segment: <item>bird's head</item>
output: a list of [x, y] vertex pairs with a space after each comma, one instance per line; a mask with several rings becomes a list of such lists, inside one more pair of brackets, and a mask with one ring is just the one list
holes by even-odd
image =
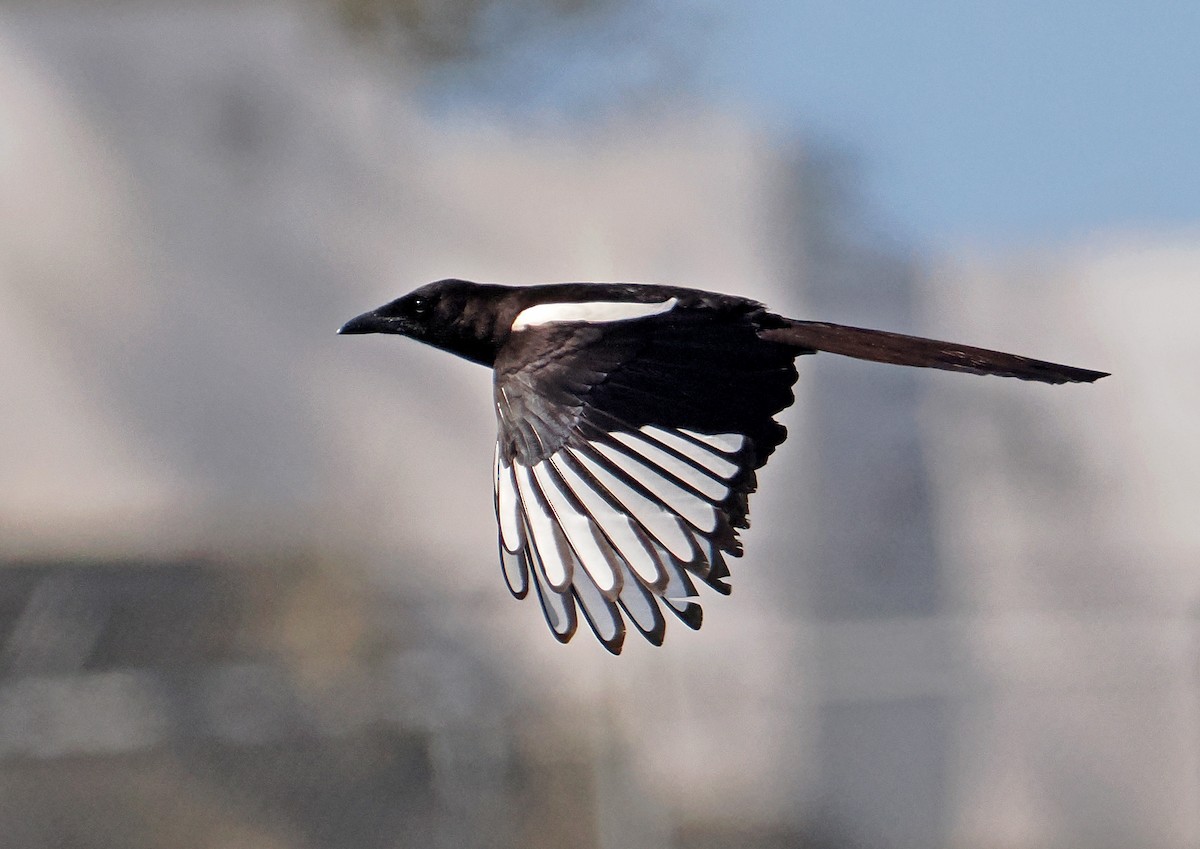
[[374, 310], [359, 315], [346, 322], [338, 331], [339, 335], [383, 333], [406, 336], [489, 366], [493, 363], [497, 341], [495, 303], [503, 296], [508, 287], [474, 283], [462, 280], [450, 279], [427, 284]]

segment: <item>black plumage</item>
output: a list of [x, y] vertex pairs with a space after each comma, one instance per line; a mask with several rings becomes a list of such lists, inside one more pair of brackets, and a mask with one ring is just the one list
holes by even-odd
[[756, 487], [756, 473], [787, 435], [774, 416], [792, 403], [796, 356], [826, 351], [868, 360], [1054, 383], [1094, 381], [1105, 374], [988, 350], [898, 334], [781, 317], [750, 299], [677, 287], [634, 284], [550, 284], [520, 288], [443, 279], [346, 322], [339, 332], [403, 334], [492, 368], [498, 429], [495, 470], [500, 557], [508, 588], [520, 599], [533, 588], [554, 635], [565, 643], [575, 633], [578, 610], [607, 649], [618, 654], [629, 622], [652, 643], [661, 644], [665, 632], [664, 607], [694, 629], [702, 623], [695, 583], [728, 593], [726, 557], [742, 554], [736, 531], [748, 525], [748, 497]]

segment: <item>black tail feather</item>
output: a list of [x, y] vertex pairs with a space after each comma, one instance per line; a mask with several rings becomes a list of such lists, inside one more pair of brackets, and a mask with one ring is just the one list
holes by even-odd
[[1093, 382], [1109, 373], [1078, 368], [991, 350], [901, 334], [821, 322], [781, 319], [781, 325], [760, 331], [761, 338], [813, 351], [822, 351], [871, 361], [909, 366], [933, 368], [977, 374], [1002, 376], [1054, 384], [1073, 382]]

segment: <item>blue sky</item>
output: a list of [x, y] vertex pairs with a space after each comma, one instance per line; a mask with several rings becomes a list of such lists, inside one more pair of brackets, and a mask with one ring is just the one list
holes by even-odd
[[764, 124], [782, 136], [848, 152], [861, 180], [857, 187], [878, 227], [918, 247], [943, 248], [966, 244], [999, 248], [1048, 245], [1124, 231], [1168, 231], [1200, 225], [1200, 0], [958, 0], [871, 2], [867, 0], [629, 0], [616, 15], [585, 15], [570, 27], [544, 23], [535, 6], [508, 6], [512, 19], [491, 34], [504, 56], [480, 72], [447, 66], [434, 74], [434, 89], [509, 112], [518, 123], [543, 114], [565, 113], [586, 122], [597, 108], [639, 102], [639, 86], [674, 103], [716, 103]]
[[992, 2], [901, 2], [753, 0], [721, 8], [700, 74], [704, 94], [729, 101], [777, 128], [848, 147], [862, 167], [863, 189], [885, 227], [925, 247], [970, 243], [986, 246], [1043, 245], [1111, 231], [1174, 229], [1200, 223], [1200, 2], [1082, 2], [1075, 0]]

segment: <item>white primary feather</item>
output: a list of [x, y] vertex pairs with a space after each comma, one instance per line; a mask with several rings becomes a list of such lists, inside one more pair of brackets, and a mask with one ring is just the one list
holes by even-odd
[[[610, 432], [607, 439], [565, 447], [532, 466], [503, 460], [498, 446], [494, 459], [495, 501], [505, 579], [514, 595], [522, 598], [533, 584], [547, 620], [560, 641], [567, 641], [576, 629], [576, 607], [610, 651], [619, 652], [627, 618], [653, 643], [661, 644], [665, 624], [659, 602], [674, 611], [692, 629], [700, 625], [700, 608], [687, 600], [697, 595], [692, 573], [711, 583], [709, 572], [722, 563], [719, 548], [708, 536], [718, 526], [720, 511], [716, 505], [727, 498], [740, 468], [732, 457], [747, 444], [741, 433], [710, 434], [646, 425], [636, 430]], [[722, 565], [714, 580], [729, 575]]]
[[497, 513], [503, 545], [508, 552], [516, 552], [521, 549], [523, 542], [521, 532], [520, 503], [512, 467], [497, 460], [496, 470]]
[[604, 596], [586, 577], [576, 579], [573, 585], [575, 595], [584, 614], [600, 639], [606, 643], [610, 643], [622, 635], [623, 627], [622, 620], [615, 604]]
[[579, 475], [560, 451], [550, 459], [556, 470], [620, 555], [637, 576], [651, 586], [661, 582], [663, 577], [658, 562], [636, 533], [630, 518], [609, 502]]
[[666, 471], [715, 502], [721, 502], [728, 494], [728, 488], [709, 475], [699, 470], [639, 436], [628, 432], [613, 432], [611, 436], [634, 451], [652, 464]]
[[[651, 426], [642, 426], [639, 431], [670, 447], [704, 467], [720, 478], [728, 480], [735, 476], [739, 468], [737, 464], [727, 459], [723, 452], [713, 451], [693, 439], [685, 438], [678, 433]], [[741, 434], [724, 434], [729, 440], [728, 444], [733, 444], [735, 437], [740, 442]], [[691, 433], [686, 430], [681, 433]]]
[[539, 571], [544, 571], [536, 547], [531, 546], [530, 556], [533, 562], [531, 580], [548, 623], [556, 635], [565, 642], [574, 633], [575, 625], [574, 611], [575, 607], [572, 596], [555, 591], [551, 588], [542, 586], [542, 579], [538, 578]]
[[679, 559], [689, 563], [693, 555], [693, 546], [691, 536], [685, 530], [679, 518], [633, 489], [617, 478], [593, 459], [572, 449], [566, 449], [576, 458], [649, 534]]
[[514, 466], [517, 485], [523, 510], [532, 539], [533, 547], [541, 563], [546, 579], [554, 590], [563, 590], [570, 584], [570, 564], [564, 558], [570, 553], [563, 551], [558, 538], [559, 533], [549, 509], [537, 490], [528, 467], [518, 463]]
[[568, 499], [561, 490], [553, 470], [544, 460], [533, 467], [533, 475], [546, 498], [556, 520], [579, 561], [600, 590], [608, 593], [617, 589], [618, 578], [606, 552], [602, 549], [590, 519], [571, 505]]
[[685, 429], [680, 429], [680, 432], [699, 441], [712, 446], [725, 453], [732, 454], [740, 450], [746, 442], [746, 436], [737, 433], [712, 435], [700, 433]]
[[716, 509], [707, 501], [684, 489], [663, 475], [655, 466], [642, 462], [608, 444], [594, 443], [595, 449], [622, 470], [637, 480], [672, 510], [696, 528], [704, 532], [712, 532], [717, 526]]
[[648, 634], [658, 630], [661, 639], [662, 615], [653, 596], [637, 580], [626, 580], [619, 597], [620, 604], [627, 614], [642, 632]]

